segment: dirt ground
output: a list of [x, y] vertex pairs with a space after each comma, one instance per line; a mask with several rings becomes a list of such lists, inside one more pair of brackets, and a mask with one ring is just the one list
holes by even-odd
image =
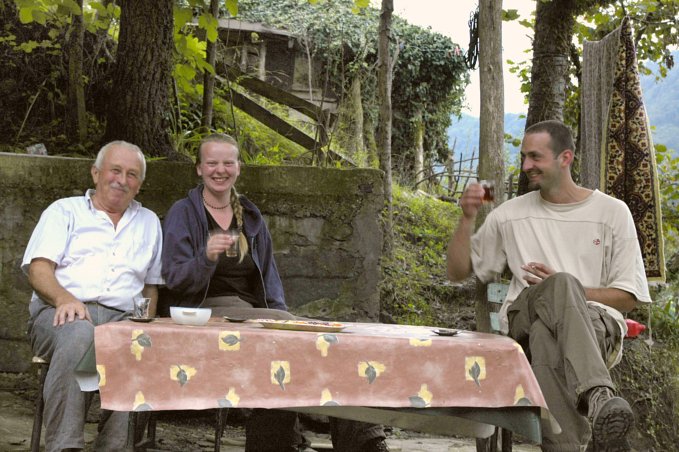
[[[29, 373], [23, 374], [0, 373], [0, 452], [29, 451], [34, 412], [33, 403], [38, 383], [35, 375]], [[171, 412], [161, 414], [158, 421], [155, 448], [148, 450], [169, 451], [214, 451], [214, 412]], [[435, 436], [393, 428], [387, 428], [387, 442], [392, 452], [476, 452], [474, 439]], [[227, 427], [221, 443], [221, 452], [243, 452], [245, 437], [242, 422], [242, 414], [238, 414], [238, 410], [233, 410], [227, 421]], [[305, 435], [311, 440], [313, 448], [320, 452], [333, 450], [330, 439], [322, 426], [307, 419]], [[88, 414], [85, 436], [87, 450], [92, 452], [92, 445], [96, 436], [96, 406]], [[538, 452], [539, 448], [531, 445], [515, 444], [513, 450], [517, 452]]]

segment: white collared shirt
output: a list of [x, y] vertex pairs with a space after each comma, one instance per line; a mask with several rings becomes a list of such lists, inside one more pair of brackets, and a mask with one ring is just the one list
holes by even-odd
[[[127, 311], [132, 310], [132, 299], [140, 295], [145, 284], [162, 284], [161, 267], [162, 231], [157, 215], [134, 200], [129, 205], [116, 227], [106, 213], [95, 208], [91, 200], [94, 190], [88, 190], [84, 196], [65, 198], [55, 201], [43, 213], [31, 236], [24, 255], [21, 267], [26, 274], [33, 258], [44, 258], [56, 263], [55, 274], [57, 281], [68, 291], [81, 301], [95, 301], [106, 306]], [[34, 291], [31, 302], [31, 315], [41, 301]]]

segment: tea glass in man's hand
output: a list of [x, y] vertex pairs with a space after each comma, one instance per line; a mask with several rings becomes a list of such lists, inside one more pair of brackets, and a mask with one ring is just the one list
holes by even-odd
[[133, 298], [134, 307], [133, 312], [133, 317], [140, 319], [145, 319], [149, 318], [149, 309], [151, 298], [143, 298]]
[[240, 231], [237, 229], [228, 229], [227, 234], [232, 238], [233, 242], [232, 245], [226, 249], [226, 257], [237, 257], [239, 250], [239, 245]]
[[494, 182], [487, 180], [480, 180], [479, 183], [482, 187], [484, 191], [482, 200], [484, 204], [489, 203], [494, 201]]

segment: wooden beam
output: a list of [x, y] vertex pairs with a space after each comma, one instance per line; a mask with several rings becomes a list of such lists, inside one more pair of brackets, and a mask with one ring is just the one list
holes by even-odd
[[[258, 121], [285, 137], [307, 149], [312, 151], [317, 159], [321, 162], [324, 158], [323, 152], [319, 149], [322, 145], [311, 137], [250, 99], [237, 91], [231, 89], [231, 101], [235, 107], [241, 110]], [[352, 161], [329, 149], [327, 153], [333, 157], [349, 163], [353, 165]]]
[[288, 106], [311, 118], [323, 127], [330, 127], [335, 120], [337, 115], [326, 110], [322, 109], [318, 106], [287, 91], [243, 72], [239, 69], [224, 63], [219, 66], [223, 68], [220, 72], [230, 80], [242, 86], [252, 92], [260, 95], [275, 102]]
[[318, 145], [315, 140], [300, 130], [296, 128], [247, 97], [237, 91], [231, 90], [232, 101], [233, 105], [280, 134], [309, 150], [314, 150]]

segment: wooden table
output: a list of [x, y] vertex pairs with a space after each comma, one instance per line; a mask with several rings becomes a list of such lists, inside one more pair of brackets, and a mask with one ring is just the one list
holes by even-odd
[[119, 411], [196, 410], [233, 407], [242, 408], [282, 408], [391, 425], [407, 429], [442, 434], [456, 434], [481, 438], [491, 436], [496, 425], [512, 430], [533, 443], [541, 442], [540, 418], [550, 417], [542, 394], [523, 351], [515, 341], [503, 336], [463, 331], [452, 337], [438, 336], [431, 327], [359, 323], [345, 323], [342, 332], [316, 332], [267, 329], [259, 323], [231, 323], [213, 317], [205, 327], [177, 325], [170, 319], [157, 319], [151, 323], [134, 323], [128, 320], [97, 326], [95, 330], [96, 363], [102, 408]]

